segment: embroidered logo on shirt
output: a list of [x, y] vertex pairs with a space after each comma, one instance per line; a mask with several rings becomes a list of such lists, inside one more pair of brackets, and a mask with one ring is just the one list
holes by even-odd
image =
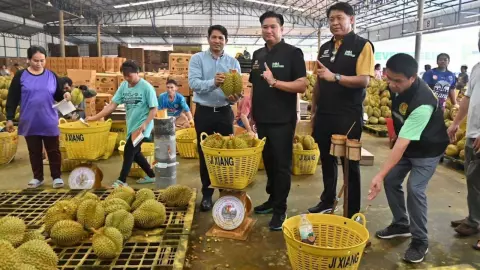
[[438, 78], [438, 76], [436, 75], [434, 75], [432, 76], [433, 80], [437, 80]]
[[346, 56], [355, 57], [355, 56], [351, 50], [346, 50], [344, 55]]
[[321, 58], [331, 57], [329, 55], [329, 49], [326, 49], [320, 57]]
[[252, 66], [252, 69], [256, 70], [260, 68], [259, 67], [258, 60], [255, 60]]
[[399, 111], [402, 115], [406, 115], [407, 109], [408, 109], [408, 105], [405, 103], [401, 103], [399, 106]]
[[282, 65], [278, 62], [273, 62], [272, 64], [272, 68], [284, 68], [284, 65]]

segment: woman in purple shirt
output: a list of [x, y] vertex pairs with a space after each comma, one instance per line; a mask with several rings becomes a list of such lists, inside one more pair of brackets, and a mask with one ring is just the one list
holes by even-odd
[[27, 185], [31, 188], [36, 188], [42, 185], [44, 181], [42, 151], [42, 144], [44, 145], [49, 159], [49, 164], [54, 188], [61, 188], [65, 184], [61, 178], [61, 156], [59, 148], [59, 139], [58, 116], [57, 112], [52, 107], [53, 104], [64, 99], [69, 100], [71, 99], [70, 93], [64, 93], [63, 84], [59, 83], [59, 79], [56, 74], [49, 70], [44, 68], [46, 56], [46, 52], [44, 48], [39, 46], [31, 46], [27, 51], [27, 55], [29, 62], [29, 68], [16, 72], [9, 89], [8, 93], [6, 110], [7, 114], [7, 129], [10, 133], [14, 131], [13, 122], [17, 106], [20, 105], [20, 117], [18, 130], [18, 134], [24, 136], [26, 140], [32, 169], [34, 177]]

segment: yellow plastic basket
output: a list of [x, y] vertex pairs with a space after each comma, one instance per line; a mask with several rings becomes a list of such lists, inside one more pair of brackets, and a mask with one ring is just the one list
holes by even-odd
[[197, 140], [196, 138], [193, 142], [195, 149], [195, 159], [199, 159], [199, 156], [197, 144]]
[[[155, 151], [155, 147], [154, 143], [142, 143], [141, 147], [141, 151], [151, 166], [155, 161], [155, 157], [154, 159]], [[128, 176], [141, 178], [146, 176], [146, 174], [143, 170], [138, 164], [134, 162], [132, 165], [131, 169]], [[118, 148], [121, 157], [123, 162], [124, 156], [124, 149], [126, 142], [122, 140], [121, 142], [120, 140], [120, 145]]]
[[60, 147], [61, 157], [61, 171], [64, 172], [70, 172], [74, 170], [77, 166], [81, 164], [81, 161], [77, 160], [69, 160], [67, 157], [67, 153], [65, 147]]
[[115, 149], [116, 142], [118, 135], [118, 133], [113, 132], [109, 132], [108, 139], [107, 147], [106, 147], [104, 155], [103, 154], [102, 159], [109, 159], [112, 155]]
[[220, 188], [243, 189], [249, 185], [253, 180], [258, 170], [259, 165], [266, 139], [263, 138], [257, 147], [242, 149], [217, 149], [203, 146], [204, 140], [208, 135], [205, 133], [201, 133], [201, 145], [212, 186]]
[[66, 149], [68, 159], [73, 160], [95, 160], [100, 158], [104, 155], [108, 140], [108, 134], [110, 130], [112, 121], [110, 120], [99, 122], [89, 122], [89, 127], [79, 121], [73, 122], [68, 122], [64, 119], [60, 119], [59, 122], [60, 136], [62, 137], [61, 142], [62, 146]]
[[294, 149], [293, 152], [292, 171], [293, 175], [311, 175], [315, 174], [318, 165], [318, 161], [320, 157], [320, 152], [316, 143], [317, 149], [313, 150], [298, 150]]
[[[330, 269], [358, 269], [369, 236], [369, 232], [366, 228], [366, 220], [363, 214], [356, 214], [350, 219], [339, 216], [327, 214], [307, 214], [307, 218], [313, 226], [313, 230], [316, 237], [315, 243], [311, 245], [301, 242], [299, 232], [299, 227], [302, 216], [295, 216], [288, 219], [283, 223], [283, 232], [287, 247], [287, 252], [293, 270]], [[363, 225], [355, 221], [356, 217], [361, 217]]]
[[196, 143], [196, 132], [195, 128], [184, 128], [186, 129], [181, 129], [177, 131], [176, 132], [176, 147], [180, 156], [183, 158], [195, 158], [196, 156], [196, 149], [197, 147], [195, 142], [194, 144], [194, 140]]
[[265, 168], [263, 160], [263, 156], [260, 160], [260, 161], [259, 165], [258, 170], [264, 170]]
[[18, 131], [16, 128], [15, 131], [11, 133], [7, 132], [4, 132], [0, 133], [0, 165], [2, 165], [10, 163], [14, 158], [16, 154], [18, 145]]
[[119, 146], [121, 140], [125, 141], [126, 139], [127, 130], [126, 121], [113, 121], [112, 124], [110, 131], [110, 132], [114, 132], [118, 134], [118, 135], [116, 139], [116, 146]]

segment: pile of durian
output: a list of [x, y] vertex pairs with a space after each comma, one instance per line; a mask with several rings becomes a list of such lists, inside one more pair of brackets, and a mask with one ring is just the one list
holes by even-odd
[[[2, 121], [6, 121], [6, 106], [8, 93], [8, 89], [11, 83], [12, 78], [8, 77], [0, 76], [0, 122]], [[15, 121], [19, 121], [20, 116], [19, 111], [20, 113], [20, 108], [18, 105], [17, 107], [14, 119]]]
[[316, 144], [314, 139], [312, 136], [308, 135], [303, 136], [297, 135], [294, 136], [293, 149], [296, 150], [314, 150], [318, 149], [318, 144]]
[[[456, 142], [452, 144], [448, 145], [447, 150], [446, 148], [445, 154], [450, 157], [457, 158], [457, 156], [460, 160], [464, 160], [465, 156], [464, 150], [466, 142], [466, 133], [467, 119], [466, 116], [460, 125], [456, 133]], [[452, 106], [450, 100], [446, 100], [446, 108], [444, 112], [444, 116], [445, 124], [449, 128], [458, 112], [458, 108]]]
[[[45, 236], [49, 236], [49, 242], [60, 247], [72, 247], [91, 237], [93, 251], [100, 259], [112, 259], [120, 255], [124, 244], [130, 237], [134, 229], [153, 229], [162, 226], [166, 219], [166, 207], [184, 207], [188, 205], [193, 193], [191, 188], [181, 185], [173, 185], [161, 192], [157, 202], [153, 190], [144, 188], [136, 191], [129, 187], [121, 187], [114, 189], [106, 199], [102, 200], [95, 194], [88, 192], [79, 197], [58, 201], [48, 209], [44, 217], [44, 229], [43, 234], [39, 232], [31, 232], [25, 233], [26, 227], [23, 221], [16, 217], [6, 217], [0, 220], [0, 261], [12, 262], [11, 268], [0, 265], [0, 269], [36, 269], [42, 270], [57, 269], [58, 257], [50, 246], [45, 240]], [[37, 268], [20, 268], [19, 263], [28, 264]]]
[[386, 124], [386, 118], [391, 118], [391, 108], [392, 102], [390, 98], [390, 93], [388, 89], [388, 85], [386, 81], [382, 80], [374, 79], [370, 79], [369, 85], [367, 89], [366, 97], [363, 103], [364, 107], [364, 111], [368, 116], [368, 120], [369, 124]]
[[261, 141], [246, 133], [238, 135], [223, 136], [218, 133], [210, 135], [203, 141], [203, 146], [211, 148], [222, 149], [241, 149], [257, 147], [260, 142]]

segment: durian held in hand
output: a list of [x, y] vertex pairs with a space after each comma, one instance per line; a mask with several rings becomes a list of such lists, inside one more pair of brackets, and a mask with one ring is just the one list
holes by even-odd
[[231, 102], [236, 102], [241, 96], [243, 89], [243, 83], [242, 79], [241, 74], [236, 71], [238, 70], [233, 69], [228, 72], [222, 73], [217, 73], [215, 80], [215, 84], [221, 88], [224, 93], [225, 97]]
[[295, 135], [294, 137], [293, 148], [295, 150], [314, 150], [318, 149], [318, 145], [316, 144], [314, 139], [312, 136], [308, 135], [303, 136], [299, 135]]
[[225, 137], [218, 133], [210, 135], [204, 140], [203, 144], [205, 147], [221, 149], [241, 149], [257, 147], [261, 140], [256, 139], [252, 136], [247, 133], [236, 135], [225, 136]]

